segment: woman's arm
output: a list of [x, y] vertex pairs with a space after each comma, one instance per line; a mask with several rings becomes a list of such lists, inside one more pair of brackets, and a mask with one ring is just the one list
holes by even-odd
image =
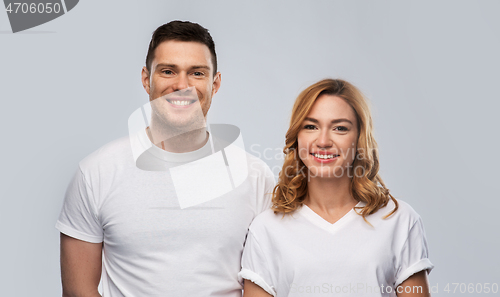
[[423, 270], [411, 276], [399, 285], [396, 290], [398, 297], [430, 297], [429, 287], [427, 275], [427, 270]]
[[245, 279], [244, 282], [244, 292], [243, 297], [271, 297], [273, 296], [269, 294], [263, 289], [259, 286], [250, 281]]

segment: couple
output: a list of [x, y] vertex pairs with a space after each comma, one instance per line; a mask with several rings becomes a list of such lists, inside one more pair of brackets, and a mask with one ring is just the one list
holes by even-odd
[[[99, 296], [98, 285], [102, 275], [103, 296], [241, 296], [243, 287], [245, 296], [318, 296], [338, 294], [349, 296], [428, 296], [427, 274], [433, 267], [429, 260], [422, 221], [409, 205], [392, 197], [379, 176], [377, 145], [373, 137], [371, 115], [365, 99], [356, 87], [342, 80], [322, 80], [303, 91], [296, 100], [286, 138], [285, 159], [277, 186], [268, 165], [248, 154], [244, 154], [244, 164], [235, 162], [235, 150], [225, 145], [204, 125], [211, 101], [222, 83], [218, 70], [214, 42], [206, 29], [191, 22], [174, 21], [156, 28], [151, 40], [141, 80], [151, 102], [150, 120], [138, 137], [150, 146], [137, 158], [129, 137], [111, 142], [82, 160], [68, 190], [56, 227], [61, 233], [61, 271], [64, 296]], [[217, 166], [192, 166], [217, 157], [225, 166], [232, 188], [224, 193], [204, 181], [222, 178]], [[206, 199], [185, 206], [178, 184], [187, 185], [184, 190]], [[235, 172], [244, 167], [246, 172], [244, 180], [236, 178]], [[198, 193], [188, 191], [205, 184]], [[216, 192], [220, 194], [215, 198], [205, 198]], [[139, 164], [148, 164], [149, 170]]]

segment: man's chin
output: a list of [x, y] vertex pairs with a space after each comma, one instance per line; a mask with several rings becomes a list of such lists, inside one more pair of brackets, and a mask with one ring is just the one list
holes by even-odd
[[187, 133], [205, 128], [206, 124], [205, 119], [201, 119], [195, 118], [197, 119], [186, 119], [172, 120], [164, 121], [159, 128], [164, 131], [168, 132], [169, 131], [175, 131], [177, 135], [178, 134]]

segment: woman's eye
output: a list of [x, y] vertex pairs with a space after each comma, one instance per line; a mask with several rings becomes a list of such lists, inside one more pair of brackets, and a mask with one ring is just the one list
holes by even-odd
[[304, 129], [311, 130], [317, 128], [313, 125], [306, 125], [305, 124]]
[[344, 132], [349, 130], [345, 127], [343, 126], [339, 126], [334, 128], [336, 129], [335, 130], [341, 131]]

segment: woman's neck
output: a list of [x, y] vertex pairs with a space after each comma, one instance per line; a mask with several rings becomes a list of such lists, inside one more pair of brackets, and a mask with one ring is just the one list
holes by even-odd
[[306, 205], [329, 222], [333, 223], [339, 219], [352, 209], [358, 202], [351, 196], [350, 189], [351, 178], [344, 176], [340, 178], [311, 178], [308, 182], [308, 194], [303, 203]]

